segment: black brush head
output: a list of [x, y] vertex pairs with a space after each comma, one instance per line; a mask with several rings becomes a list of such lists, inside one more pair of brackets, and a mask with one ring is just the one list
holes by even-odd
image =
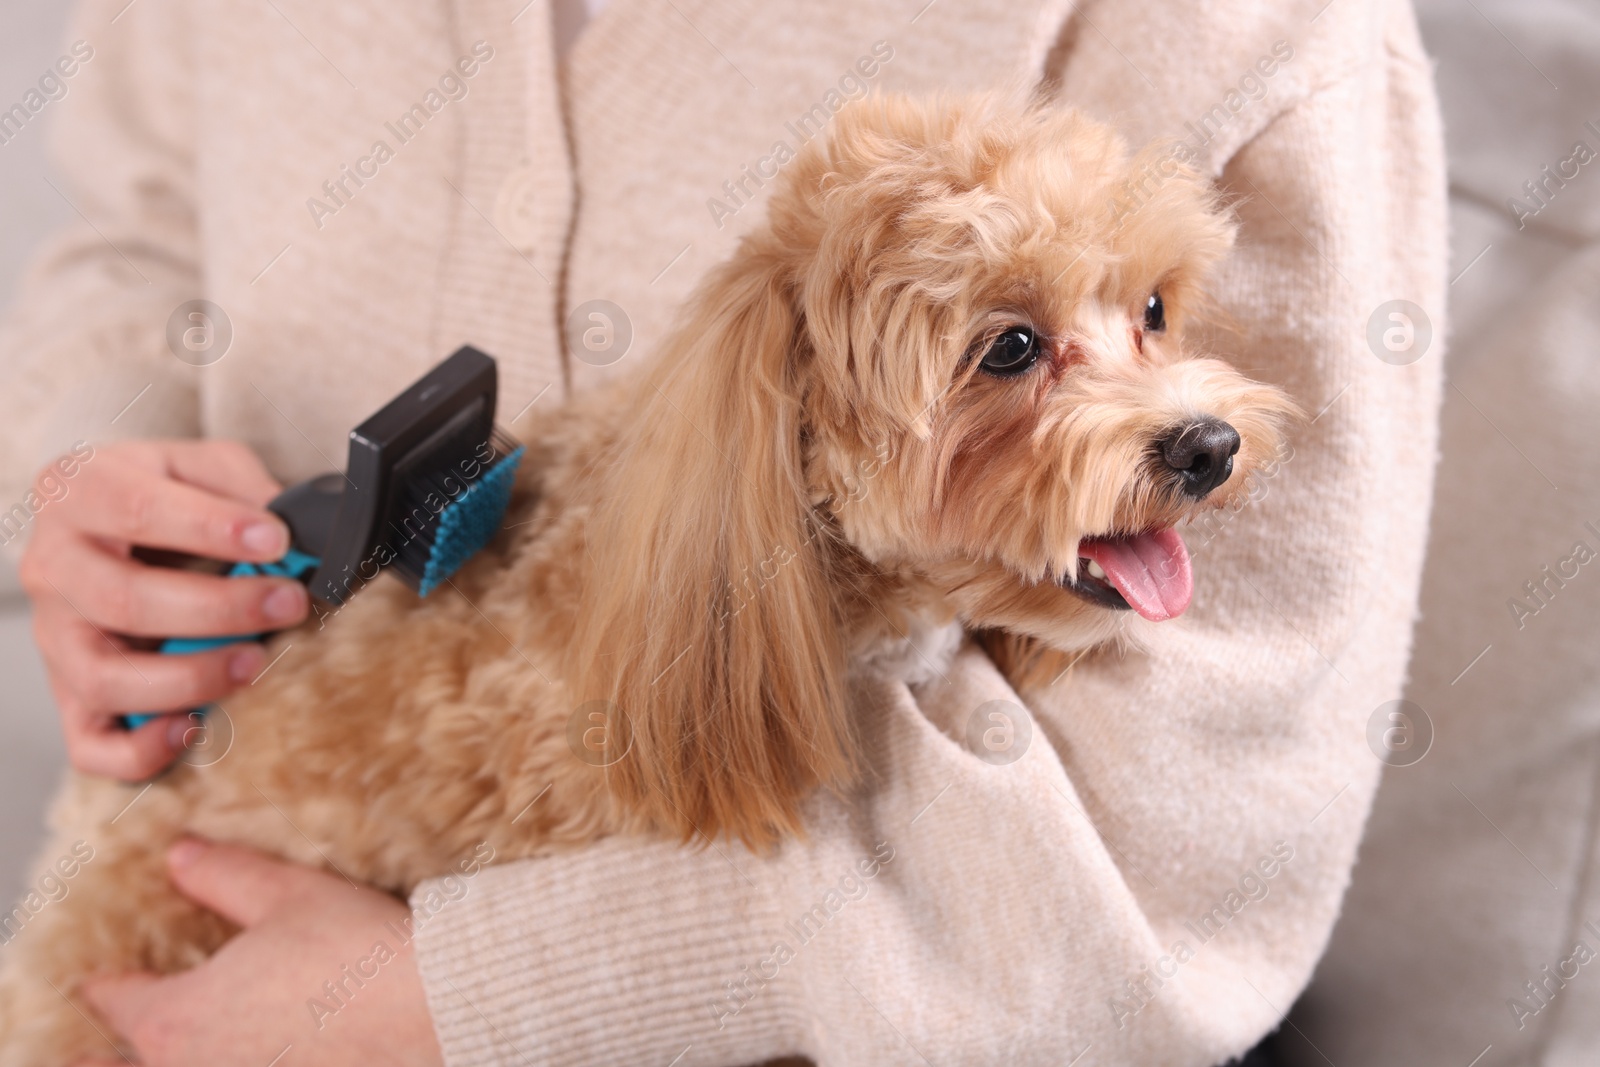
[[496, 529], [509, 492], [511, 471], [521, 454], [514, 441], [493, 425], [498, 380], [494, 359], [467, 345], [453, 354], [350, 433], [348, 463], [344, 476], [326, 475], [285, 492], [274, 505], [293, 530], [297, 546], [322, 560], [308, 585], [311, 594], [338, 606], [386, 567], [423, 595], [462, 564]]

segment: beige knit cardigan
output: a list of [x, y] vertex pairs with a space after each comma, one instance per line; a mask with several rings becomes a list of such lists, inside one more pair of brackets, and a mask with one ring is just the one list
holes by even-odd
[[[971, 648], [931, 687], [865, 682], [858, 708], [882, 733], [869, 791], [814, 800], [810, 836], [772, 857], [630, 839], [484, 871], [416, 939], [438, 1033], [451, 1064], [729, 1064], [803, 1051], [821, 1064], [1214, 1064], [1245, 1049], [1274, 1024], [1305, 983], [1333, 923], [1380, 766], [1366, 740], [1368, 718], [1402, 686], [1427, 523], [1439, 392], [1444, 221], [1441, 146], [1428, 68], [1405, 0], [1286, 4], [1262, 0], [981, 3], [970, 0], [613, 0], [557, 69], [546, 0], [188, 2], [89, 0], [73, 33], [94, 48], [53, 110], [64, 187], [83, 219], [42, 255], [2, 335], [4, 500], [20, 496], [32, 464], [65, 441], [160, 433], [242, 437], [286, 480], [336, 465], [348, 427], [462, 341], [500, 357], [503, 421], [525, 430], [574, 390], [638, 368], [697, 279], [760, 214], [763, 190], [744, 176], [816, 106], [862, 85], [909, 91], [970, 88], [1019, 77], [1049, 79], [1061, 98], [1118, 123], [1132, 139], [1188, 138], [1239, 205], [1244, 239], [1217, 292], [1238, 328], [1225, 351], [1250, 373], [1284, 384], [1315, 415], [1254, 504], [1193, 542], [1199, 576], [1194, 608], [1147, 652], [1080, 667], [1052, 686], [1020, 696]], [[597, 298], [624, 308], [634, 336], [627, 356], [605, 368], [564, 356], [560, 325], [573, 307]], [[994, 767], [953, 740], [988, 700], [1026, 704], [1033, 741], [1021, 760]], [[225, 357], [199, 368], [173, 358], [166, 332], [174, 308], [201, 295], [224, 308], [233, 334]], [[1401, 298], [1434, 315], [1434, 342], [1420, 360], [1400, 367], [1374, 357], [1367, 328], [1376, 308]]]
[[1294, 1063], [1410, 1067], [1586, 1067], [1600, 1062], [1600, 559], [1600, 190], [1587, 164], [1582, 180], [1548, 185], [1536, 201], [1522, 187], [1573, 155], [1575, 141], [1600, 149], [1600, 10], [1588, 0], [1523, 0], [1467, 6], [1453, 0], [1419, 3], [1429, 50], [1436, 56], [1451, 159], [1455, 341], [1441, 419], [1441, 468], [1408, 697], [1430, 720], [1434, 741], [1424, 761], [1385, 773], [1344, 910], [1296, 1023], [1317, 1048], [1300, 1047]]

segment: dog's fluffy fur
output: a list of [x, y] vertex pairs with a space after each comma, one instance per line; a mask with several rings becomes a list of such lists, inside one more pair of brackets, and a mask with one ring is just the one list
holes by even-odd
[[[209, 766], [179, 765], [148, 789], [75, 777], [57, 806], [47, 864], [83, 838], [95, 849], [63, 900], [34, 915], [7, 950], [0, 990], [0, 1065], [55, 1065], [108, 1048], [64, 996], [93, 972], [188, 968], [223, 943], [230, 927], [178, 897], [164, 877], [165, 847], [183, 832], [251, 846], [403, 893], [491, 843], [502, 861], [623, 831], [737, 837], [759, 848], [800, 829], [797, 811], [810, 790], [847, 784], [856, 770], [846, 682], [853, 665], [907, 634], [954, 622], [998, 636], [1010, 662], [1030, 648], [1081, 651], [1125, 633], [1131, 613], [1108, 610], [1070, 591], [1083, 538], [1171, 526], [1234, 492], [1252, 464], [1274, 454], [1290, 402], [1216, 359], [1190, 358], [1179, 343], [1208, 271], [1231, 246], [1234, 226], [1211, 187], [1193, 173], [1133, 183], [1152, 155], [1130, 157], [1113, 132], [1072, 112], [985, 98], [932, 101], [877, 97], [851, 106], [789, 166], [761, 226], [701, 286], [660, 356], [634, 376], [574, 404], [535, 435], [502, 537], [428, 601], [381, 579], [328, 622], [275, 638], [282, 663], [224, 704], [235, 737], [226, 756]], [[1182, 495], [1154, 455], [1163, 436], [1203, 415], [1231, 422], [1244, 441], [1231, 480], [1203, 503]], [[993, 337], [1018, 322], [1038, 331], [1041, 358], [1029, 373], [1001, 379], [978, 366]], [[603, 760], [579, 760], [569, 740], [596, 722], [589, 713], [611, 714]], [[1167, 328], [1146, 332], [1142, 313], [1154, 291], [1165, 301]]]

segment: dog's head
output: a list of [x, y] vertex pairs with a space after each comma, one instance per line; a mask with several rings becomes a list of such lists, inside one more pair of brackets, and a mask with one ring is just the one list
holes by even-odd
[[664, 358], [651, 370], [637, 426], [612, 467], [611, 511], [594, 528], [622, 557], [591, 590], [577, 677], [624, 708], [637, 750], [615, 777], [636, 799], [664, 790], [683, 823], [764, 838], [752, 828], [792, 829], [795, 798], [847, 765], [840, 615], [861, 565], [923, 576], [949, 595], [969, 624], [1028, 634], [1062, 648], [1088, 647], [1114, 634], [1131, 612], [1157, 621], [1181, 614], [1191, 598], [1190, 562], [1175, 525], [1235, 491], [1250, 466], [1273, 456], [1290, 401], [1219, 361], [1188, 356], [1181, 335], [1201, 306], [1204, 277], [1233, 243], [1233, 224], [1208, 184], [1159, 149], [1131, 157], [1110, 130], [1072, 112], [1014, 105], [999, 97], [924, 101], [890, 97], [853, 103], [784, 170], [764, 224], [706, 281]]
[[954, 592], [968, 623], [1023, 631], [1070, 649], [1102, 641], [1134, 611], [1153, 621], [1178, 616], [1189, 605], [1192, 572], [1177, 523], [1228, 496], [1254, 463], [1272, 457], [1289, 403], [1280, 391], [1248, 380], [1221, 361], [1190, 357], [1182, 334], [1201, 306], [1205, 277], [1233, 242], [1233, 224], [1210, 186], [1160, 147], [1131, 158], [1114, 132], [1070, 111], [1015, 108], [989, 97], [941, 107], [896, 99], [868, 101], [841, 115], [827, 150], [801, 159], [794, 194], [774, 203], [774, 228], [781, 242], [810, 249], [795, 271], [809, 354], [810, 480], [850, 542], [874, 562], [905, 564], [935, 575]]

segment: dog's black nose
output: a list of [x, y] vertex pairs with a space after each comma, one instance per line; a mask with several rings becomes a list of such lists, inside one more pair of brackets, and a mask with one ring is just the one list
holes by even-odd
[[1159, 453], [1165, 463], [1178, 477], [1183, 492], [1197, 500], [1204, 497], [1228, 480], [1232, 472], [1233, 458], [1240, 448], [1241, 438], [1232, 425], [1215, 418], [1207, 417], [1184, 427], [1158, 444]]

